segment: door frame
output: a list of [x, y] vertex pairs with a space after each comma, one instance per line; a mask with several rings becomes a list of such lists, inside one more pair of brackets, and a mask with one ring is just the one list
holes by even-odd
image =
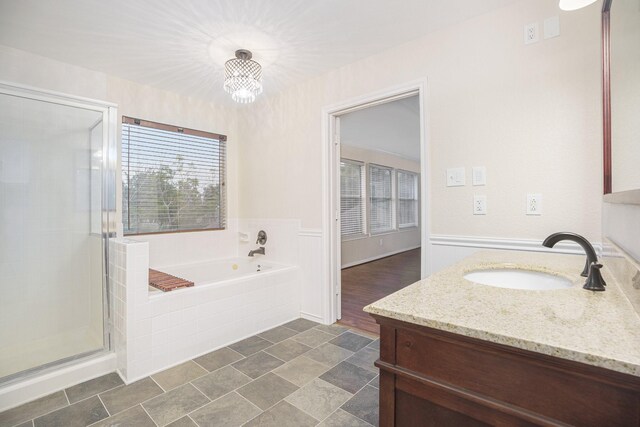
[[430, 161], [429, 142], [427, 135], [426, 92], [427, 82], [426, 78], [396, 86], [324, 107], [322, 111], [322, 210], [322, 316], [324, 323], [330, 324], [341, 318], [341, 246], [340, 221], [340, 141], [339, 116], [366, 108], [409, 97], [417, 94], [419, 98], [420, 116], [420, 161], [421, 165], [420, 182], [421, 260], [421, 278], [429, 277], [431, 270], [431, 248], [429, 243], [430, 217], [429, 213], [430, 199], [428, 167]]

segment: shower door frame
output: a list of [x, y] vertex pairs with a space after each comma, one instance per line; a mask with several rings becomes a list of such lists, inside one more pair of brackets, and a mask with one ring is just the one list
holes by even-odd
[[102, 155], [101, 186], [102, 190], [101, 199], [101, 216], [102, 220], [101, 233], [103, 257], [102, 280], [103, 310], [103, 348], [74, 355], [47, 363], [0, 378], [0, 387], [38, 375], [42, 374], [77, 361], [83, 361], [93, 356], [102, 355], [112, 351], [111, 334], [112, 327], [111, 320], [111, 297], [108, 284], [109, 266], [109, 239], [117, 236], [117, 206], [116, 199], [117, 155], [117, 104], [81, 97], [0, 80], [0, 94], [99, 112], [102, 114]]

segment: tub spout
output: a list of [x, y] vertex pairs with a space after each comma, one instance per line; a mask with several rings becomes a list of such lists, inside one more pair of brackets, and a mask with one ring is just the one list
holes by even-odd
[[255, 255], [253, 254], [258, 254], [265, 255], [265, 247], [260, 247], [260, 248], [255, 250], [251, 250], [248, 255], [249, 257], [253, 257]]

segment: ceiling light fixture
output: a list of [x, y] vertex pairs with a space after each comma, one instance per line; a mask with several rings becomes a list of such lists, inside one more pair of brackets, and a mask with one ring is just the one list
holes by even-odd
[[595, 2], [597, 0], [559, 0], [559, 6], [561, 10], [570, 11], [579, 9], [587, 6]]
[[231, 94], [233, 100], [239, 103], [250, 103], [255, 101], [257, 95], [261, 93], [263, 89], [262, 84], [262, 68], [260, 64], [252, 60], [252, 53], [244, 49], [240, 49], [235, 52], [236, 58], [228, 60], [225, 64], [225, 73], [224, 90]]

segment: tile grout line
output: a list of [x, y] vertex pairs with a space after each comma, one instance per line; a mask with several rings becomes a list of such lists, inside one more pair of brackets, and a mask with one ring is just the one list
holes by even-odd
[[[369, 384], [369, 382], [367, 382], [364, 386], [360, 388], [357, 392], [353, 394], [354, 397], [360, 392], [366, 388]], [[369, 423], [365, 420], [364, 420], [356, 415], [349, 412], [345, 410], [345, 412], [346, 412], [355, 417], [367, 423]], [[344, 404], [339, 407], [342, 408], [342, 407]], [[376, 387], [370, 386], [373, 388], [375, 388]], [[379, 393], [379, 389], [377, 389], [378, 391]], [[349, 401], [345, 402], [346, 403]], [[350, 398], [349, 400], [351, 400]]]
[[[64, 389], [62, 390], [67, 401], [67, 405], [57, 408], [33, 418], [25, 420], [21, 422], [20, 422], [13, 427], [15, 427], [25, 422], [32, 421], [32, 424], [35, 425], [35, 419], [48, 415], [56, 411], [66, 408], [70, 406], [69, 400], [66, 394], [66, 390]], [[25, 402], [25, 404], [29, 403], [31, 402]], [[52, 394], [56, 393], [55, 391], [54, 393], [50, 393]]]
[[[167, 390], [164, 389], [153, 377], [154, 376], [148, 376], [148, 378], [149, 378], [164, 392], [161, 394], [167, 393]], [[148, 400], [150, 400], [149, 398]]]
[[[166, 424], [167, 425], [179, 420], [180, 419], [185, 416], [189, 417], [190, 414], [203, 408], [216, 400], [220, 399], [219, 398], [214, 400], [211, 399], [207, 396], [199, 389], [197, 387], [190, 383], [186, 383], [184, 384], [189, 384], [193, 386], [196, 390], [198, 392], [204, 396], [204, 397], [209, 401], [205, 403], [182, 415], [176, 419]], [[198, 422], [196, 424], [199, 426]]]
[[[246, 422], [242, 424], [243, 426], [247, 425], [247, 424], [260, 416], [264, 413], [268, 411], [282, 402], [285, 402], [290, 405], [299, 410], [313, 419], [317, 421], [316, 426], [322, 422], [324, 420], [319, 420], [309, 413], [303, 409], [298, 407], [290, 402], [286, 401], [286, 398], [290, 396], [310, 383], [314, 379], [318, 379], [324, 382], [326, 382], [326, 381], [323, 380], [319, 378], [319, 376], [316, 377], [311, 380], [304, 385], [299, 387], [295, 384], [292, 383], [285, 378], [282, 377], [276, 373], [274, 373], [273, 370], [264, 374], [260, 377], [256, 378], [256, 380], [269, 373], [272, 373], [299, 388], [295, 391], [286, 396], [282, 399], [277, 402], [264, 410], [262, 412]], [[336, 409], [336, 411], [339, 409], [359, 392], [366, 387], [369, 383], [368, 381], [364, 386], [355, 393], [350, 396], [345, 402]], [[366, 423], [370, 425], [369, 423], [359, 417], [356, 416], [350, 413], [349, 414]], [[341, 363], [347, 360], [345, 359], [343, 360], [332, 367], [329, 368], [326, 372]], [[345, 391], [350, 394], [350, 392], [327, 382], [329, 384], [340, 389]], [[250, 403], [253, 403], [239, 393], [236, 393], [239, 395]], [[327, 340], [327, 342], [320, 344], [318, 347], [328, 342]], [[319, 362], [316, 362], [324, 366], [327, 366]], [[304, 355], [304, 354], [301, 355], [297, 357], [305, 356]], [[355, 354], [355, 352], [351, 352], [353, 353], [350, 357], [354, 354]], [[348, 330], [343, 332], [344, 333], [348, 332]], [[346, 349], [344, 350], [351, 351], [347, 349]], [[257, 407], [257, 405], [253, 405]], [[290, 339], [294, 337], [289, 338]], [[260, 409], [259, 406], [258, 409]], [[340, 346], [335, 346], [338, 347]], [[277, 356], [272, 356], [275, 357]], [[296, 358], [292, 359], [293, 360]], [[287, 363], [289, 362], [284, 362]]]
[[[319, 421], [317, 425], [323, 422], [329, 416], [334, 412], [341, 408], [342, 404], [343, 405], [351, 399], [356, 394], [352, 394], [349, 392], [328, 382], [323, 380], [318, 377], [317, 377], [313, 379], [317, 379], [323, 382], [346, 392], [352, 395], [351, 396], [337, 408], [326, 417], [320, 420], [319, 420], [314, 416], [303, 409], [290, 402], [286, 401], [286, 398], [290, 396], [296, 392], [292, 393], [288, 396], [283, 399], [281, 399], [296, 408], [315, 419]], [[312, 381], [314, 380], [311, 380], [307, 385]], [[300, 389], [302, 388], [301, 386]]]
[[[366, 382], [359, 390], [352, 394], [352, 396], [328, 416], [319, 422], [319, 424], [321, 423], [329, 417], [334, 413], [343, 408], [341, 407], [354, 397], [361, 391], [369, 385], [370, 385], [370, 381], [372, 381], [378, 376], [379, 376], [379, 372], [378, 375], [372, 379], [371, 380]], [[359, 417], [347, 411], [343, 410], [345, 412], [366, 423], [367, 424], [371, 425], [371, 424]], [[342, 360], [344, 361], [337, 363], [334, 367], [343, 362], [346, 362], [347, 359]], [[349, 329], [344, 333], [351, 331], [351, 329]], [[358, 352], [353, 352], [353, 354], [349, 357], [354, 356], [352, 355]], [[376, 388], [378, 391], [379, 393], [379, 389]], [[338, 387], [339, 388], [343, 390], [342, 388]], [[346, 389], [345, 391], [349, 392], [347, 390]], [[374, 388], [376, 387], [370, 386]], [[362, 348], [366, 348], [366, 345], [365, 347]], [[320, 379], [319, 377], [316, 378]], [[356, 366], [358, 365], [353, 365]]]
[[141, 404], [138, 404], [147, 415], [152, 421], [157, 427], [158, 425], [158, 424], [151, 416], [144, 406], [140, 403]]
[[102, 400], [99, 394], [95, 395], [97, 396], [101, 404], [107, 413], [107, 417], [105, 418], [109, 418], [111, 415], [108, 409]]

